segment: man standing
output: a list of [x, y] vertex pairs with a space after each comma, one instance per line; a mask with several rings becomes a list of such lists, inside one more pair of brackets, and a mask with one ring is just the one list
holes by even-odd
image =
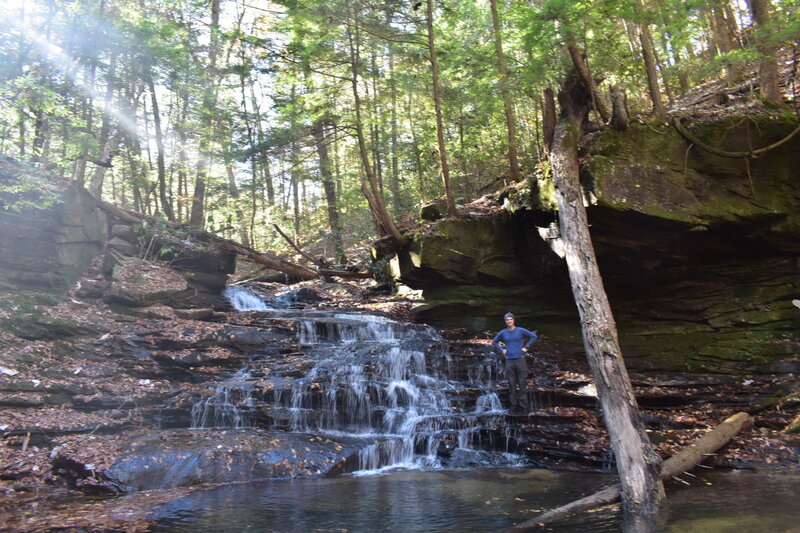
[[528, 368], [525, 359], [528, 349], [538, 338], [537, 334], [524, 328], [516, 326], [514, 315], [510, 312], [503, 316], [507, 327], [499, 332], [492, 341], [492, 346], [505, 356], [506, 377], [508, 381], [509, 399], [509, 408], [512, 413], [527, 413], [529, 409], [527, 391], [527, 384]]

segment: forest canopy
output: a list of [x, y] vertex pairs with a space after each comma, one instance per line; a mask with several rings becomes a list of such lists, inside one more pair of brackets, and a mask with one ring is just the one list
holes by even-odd
[[[585, 3], [568, 0], [448, 0], [442, 1], [298, 0], [137, 0], [0, 0], [0, 151], [58, 178], [76, 181], [99, 198], [123, 207], [212, 231], [258, 249], [286, 246], [272, 225], [278, 225], [297, 242], [342, 263], [353, 246], [381, 235], [402, 239], [395, 221], [414, 216], [425, 202], [444, 197], [450, 210], [502, 184], [548, 173], [546, 129], [554, 93], [570, 68], [584, 67], [593, 84], [593, 119], [608, 124], [612, 107], [610, 89], [622, 90], [631, 113], [660, 120], [680, 96], [706, 80], [721, 79], [733, 87], [749, 72], [759, 72], [758, 98], [773, 106], [783, 105], [775, 72], [786, 48], [795, 70], [800, 19], [797, 0], [603, 0]], [[782, 90], [794, 105], [794, 86]]]

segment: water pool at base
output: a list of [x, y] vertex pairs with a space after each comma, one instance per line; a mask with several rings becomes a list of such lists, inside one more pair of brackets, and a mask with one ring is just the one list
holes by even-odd
[[[615, 478], [609, 475], [532, 469], [487, 469], [467, 470], [399, 471], [363, 476], [343, 476], [334, 478], [278, 480], [220, 487], [197, 492], [163, 507], [152, 517], [158, 521], [151, 532], [241, 532], [245, 531], [294, 532], [480, 532], [500, 530], [535, 516], [539, 513], [590, 493], [612, 482]], [[666, 521], [658, 530], [670, 533], [787, 533], [800, 531], [800, 473], [714, 470], [691, 479], [692, 486], [670, 485], [668, 489], [669, 508]], [[620, 513], [614, 510], [604, 510], [575, 517], [545, 530], [560, 532], [614, 532], [623, 530]]]

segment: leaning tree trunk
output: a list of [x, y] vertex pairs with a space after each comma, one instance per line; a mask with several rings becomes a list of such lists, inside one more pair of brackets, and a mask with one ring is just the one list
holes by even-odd
[[559, 97], [562, 107], [562, 115], [555, 131], [550, 159], [555, 186], [561, 236], [565, 246], [567, 263], [574, 297], [580, 314], [585, 350], [597, 389], [605, 423], [610, 435], [622, 487], [623, 509], [637, 514], [650, 514], [658, 511], [664, 499], [664, 489], [659, 477], [660, 459], [654, 452], [647, 436], [620, 350], [616, 327], [603, 285], [591, 240], [579, 179], [579, 167], [577, 152], [581, 129], [589, 108], [590, 93], [582, 78], [573, 73], [562, 88]]
[[[726, 419], [715, 428], [701, 437], [689, 446], [680, 450], [677, 454], [666, 460], [663, 465], [660, 476], [662, 480], [667, 480], [678, 476], [695, 467], [710, 455], [724, 446], [738, 433], [752, 426], [753, 418], [746, 413], [740, 412]], [[621, 493], [619, 483], [587, 496], [551, 510], [543, 514], [514, 526], [502, 533], [516, 532], [537, 529], [581, 512], [611, 504], [619, 501]]]

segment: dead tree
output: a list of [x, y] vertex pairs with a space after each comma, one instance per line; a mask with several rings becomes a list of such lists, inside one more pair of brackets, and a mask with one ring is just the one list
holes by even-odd
[[[661, 472], [661, 480], [676, 478], [699, 464], [711, 454], [723, 447], [738, 433], [752, 426], [754, 420], [746, 413], [741, 412], [728, 418], [689, 446], [684, 448], [664, 462]], [[615, 503], [620, 500], [621, 490], [620, 483], [605, 488], [593, 494], [547, 512], [539, 516], [514, 526], [508, 532], [518, 532], [541, 527], [584, 511]]]
[[623, 508], [635, 514], [654, 514], [658, 512], [664, 499], [663, 485], [659, 478], [660, 459], [653, 451], [633, 393], [633, 389], [623, 361], [618, 339], [616, 326], [605, 291], [592, 244], [582, 191], [579, 181], [579, 165], [577, 151], [583, 125], [591, 103], [591, 93], [583, 78], [573, 72], [561, 88], [559, 98], [562, 110], [559, 122], [555, 130], [550, 157], [558, 209], [560, 233], [565, 245], [565, 254], [573, 293], [580, 315], [585, 350], [596, 386], [605, 424], [611, 437], [611, 446], [615, 455], [622, 488]]

